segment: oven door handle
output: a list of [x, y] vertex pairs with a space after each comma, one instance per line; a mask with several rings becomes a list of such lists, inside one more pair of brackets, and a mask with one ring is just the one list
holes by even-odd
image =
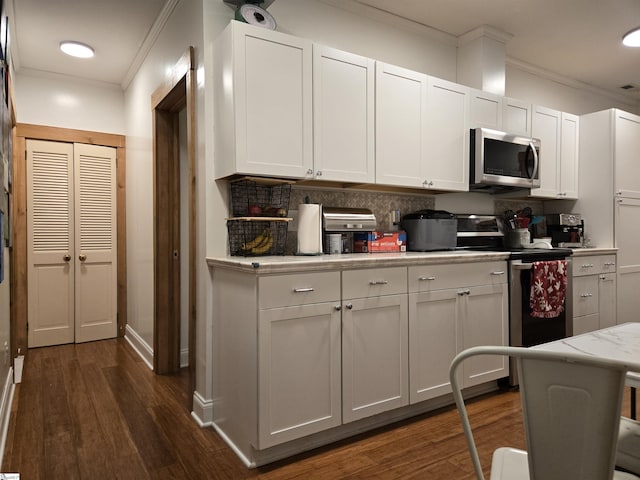
[[532, 268], [532, 263], [520, 263], [512, 262], [511, 267], [512, 269], [517, 270], [531, 270]]

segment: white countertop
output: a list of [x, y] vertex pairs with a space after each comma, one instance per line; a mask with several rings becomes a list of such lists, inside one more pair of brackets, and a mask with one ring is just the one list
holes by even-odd
[[417, 265], [422, 264], [448, 264], [508, 260], [509, 252], [444, 251], [443, 251], [431, 252], [377, 253], [360, 253], [310, 256], [267, 256], [247, 257], [237, 256], [215, 257], [207, 257], [207, 262], [210, 267], [230, 268], [245, 271], [252, 271], [256, 273], [267, 273], [338, 269], [349, 268], [362, 268]]

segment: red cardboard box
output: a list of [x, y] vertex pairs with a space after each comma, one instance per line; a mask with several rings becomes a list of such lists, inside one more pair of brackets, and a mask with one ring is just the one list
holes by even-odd
[[354, 233], [354, 252], [359, 253], [397, 252], [406, 252], [406, 234], [404, 231], [390, 232], [380, 232], [374, 231], [372, 232]]

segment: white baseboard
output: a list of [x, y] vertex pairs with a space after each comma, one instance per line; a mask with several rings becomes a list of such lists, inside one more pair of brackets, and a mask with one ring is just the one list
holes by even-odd
[[13, 369], [11, 366], [7, 373], [2, 394], [2, 398], [0, 406], [0, 464], [2, 463], [7, 437], [12, 404], [15, 389], [15, 385], [13, 382]]
[[204, 399], [196, 390], [193, 395], [193, 410], [191, 414], [200, 427], [207, 427], [213, 425], [213, 401]]
[[124, 338], [138, 354], [148, 367], [153, 371], [153, 350], [144, 340], [144, 339], [127, 324]]

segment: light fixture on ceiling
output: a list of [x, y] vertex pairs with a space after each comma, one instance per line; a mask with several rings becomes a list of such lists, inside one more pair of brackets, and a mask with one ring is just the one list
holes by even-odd
[[623, 45], [631, 47], [640, 47], [640, 27], [636, 27], [636, 28], [626, 33], [623, 37]]
[[60, 43], [60, 50], [66, 54], [72, 56], [80, 58], [89, 58], [93, 57], [95, 52], [93, 48], [88, 45], [79, 42], [71, 41], [64, 41]]

